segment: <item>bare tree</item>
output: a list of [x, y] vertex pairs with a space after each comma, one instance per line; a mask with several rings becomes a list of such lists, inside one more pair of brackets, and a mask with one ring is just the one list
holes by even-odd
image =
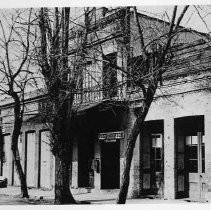
[[[72, 146], [70, 129], [72, 124], [73, 111], [72, 110], [76, 90], [81, 90], [81, 78], [84, 61], [85, 48], [84, 47], [86, 43], [87, 37], [88, 18], [89, 8], [85, 9], [85, 26], [77, 30], [70, 28], [70, 8], [54, 8], [53, 10], [46, 8], [41, 8], [38, 15], [40, 34], [40, 46], [37, 51], [38, 53], [38, 61], [45, 83], [47, 99], [46, 109], [47, 111], [47, 115], [45, 115], [45, 119], [50, 129], [51, 135], [51, 148], [52, 152], [55, 157], [55, 166], [56, 170], [55, 175], [55, 203], [61, 204], [70, 203], [75, 204], [76, 202], [71, 193], [69, 184]], [[71, 49], [74, 53], [70, 54]]]
[[24, 96], [28, 86], [32, 84], [35, 79], [35, 75], [33, 75], [33, 71], [30, 69], [31, 65], [31, 56], [30, 50], [31, 44], [30, 37], [31, 29], [32, 13], [32, 9], [28, 10], [6, 10], [3, 12], [1, 12], [0, 29], [1, 36], [0, 39], [0, 94], [4, 96], [6, 95], [11, 97], [14, 103], [14, 121], [11, 140], [11, 147], [14, 161], [21, 185], [21, 193], [22, 197], [29, 197], [27, 187], [26, 179], [26, 175], [23, 170], [23, 166], [21, 165], [20, 156], [18, 148], [18, 141], [20, 134], [23, 121], [24, 111]]
[[143, 97], [142, 104], [141, 108], [137, 112], [137, 117], [134, 123], [130, 132], [127, 140], [128, 142], [125, 154], [125, 167], [123, 172], [120, 190], [116, 203], [120, 204], [124, 204], [126, 201], [130, 179], [130, 174], [131, 162], [133, 157], [133, 153], [137, 137], [139, 133], [143, 131], [144, 121], [150, 108], [152, 102], [156, 91], [158, 87], [159, 81], [162, 86], [162, 76], [166, 70], [170, 60], [171, 56], [169, 56], [173, 41], [175, 36], [178, 34], [179, 26], [189, 6], [185, 6], [183, 10], [176, 20], [177, 10], [177, 6], [175, 6], [173, 12], [171, 22], [170, 21], [168, 32], [158, 39], [152, 39], [150, 43], [146, 43], [144, 36], [145, 32], [140, 24], [138, 16], [136, 7], [134, 7], [134, 19], [137, 27], [140, 45], [142, 58], [137, 67], [136, 65], [136, 77], [130, 79], [137, 85], [137, 86], [141, 88], [141, 92]]

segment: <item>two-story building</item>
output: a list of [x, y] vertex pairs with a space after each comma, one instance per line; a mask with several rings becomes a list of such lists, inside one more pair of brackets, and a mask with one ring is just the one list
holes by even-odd
[[[169, 199], [185, 197], [198, 198], [199, 196], [207, 199], [211, 190], [211, 177], [210, 173], [211, 167], [210, 137], [211, 113], [210, 107], [211, 97], [210, 87], [211, 71], [211, 48], [206, 34], [183, 28], [175, 39], [172, 49], [173, 58], [163, 77], [163, 85], [158, 88], [152, 105], [146, 118], [145, 127], [142, 133], [137, 139], [131, 170], [129, 195], [134, 197], [147, 196], [163, 197]], [[133, 71], [134, 66], [141, 61], [140, 43], [133, 13], [129, 10], [121, 8], [110, 12], [104, 8], [98, 10], [97, 15], [101, 15], [100, 19], [91, 26], [88, 38], [86, 65], [83, 75], [82, 90], [75, 94], [74, 110], [75, 114], [74, 123], [70, 133], [73, 140], [72, 146], [71, 187], [76, 190], [116, 190], [120, 188], [121, 177], [124, 167], [124, 154], [127, 144], [128, 134], [136, 118], [136, 110], [142, 106], [142, 95], [140, 89], [132, 84], [134, 78], [128, 77], [127, 71]], [[26, 112], [19, 143], [19, 148], [29, 187], [38, 187], [52, 189], [54, 184], [54, 172], [55, 168], [54, 159], [50, 151], [49, 140], [49, 132], [39, 113], [39, 109], [43, 104], [43, 97], [37, 91], [26, 96]], [[6, 98], [1, 104], [1, 113], [3, 129], [3, 147], [4, 155], [1, 161], [1, 175], [6, 176], [10, 185], [19, 185], [10, 150], [10, 139], [12, 124], [12, 103]], [[139, 20], [143, 29], [146, 43], [156, 39], [160, 39], [167, 31], [169, 23], [143, 14], [139, 14]]]

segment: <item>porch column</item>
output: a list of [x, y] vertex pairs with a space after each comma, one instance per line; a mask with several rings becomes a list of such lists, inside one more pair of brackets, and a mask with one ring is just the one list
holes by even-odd
[[171, 117], [164, 120], [164, 198], [167, 199], [175, 199], [175, 191], [176, 193], [175, 184], [175, 158], [176, 160], [175, 151], [175, 146], [174, 123], [174, 119], [175, 118]]
[[72, 154], [72, 182], [71, 187], [76, 188], [78, 187], [78, 140], [76, 137], [73, 141]]

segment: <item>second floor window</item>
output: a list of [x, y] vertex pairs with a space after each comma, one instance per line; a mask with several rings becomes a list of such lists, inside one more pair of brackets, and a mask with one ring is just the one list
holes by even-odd
[[117, 53], [115, 52], [103, 56], [103, 70], [102, 74], [103, 82], [103, 96], [104, 98], [108, 98], [115, 97], [117, 94], [117, 72], [115, 67], [117, 64]]

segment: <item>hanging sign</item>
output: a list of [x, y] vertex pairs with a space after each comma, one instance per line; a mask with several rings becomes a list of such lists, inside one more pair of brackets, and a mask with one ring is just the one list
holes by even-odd
[[100, 140], [106, 142], [116, 142], [117, 139], [124, 139], [124, 131], [116, 131], [118, 132], [113, 132], [99, 133], [98, 138]]

